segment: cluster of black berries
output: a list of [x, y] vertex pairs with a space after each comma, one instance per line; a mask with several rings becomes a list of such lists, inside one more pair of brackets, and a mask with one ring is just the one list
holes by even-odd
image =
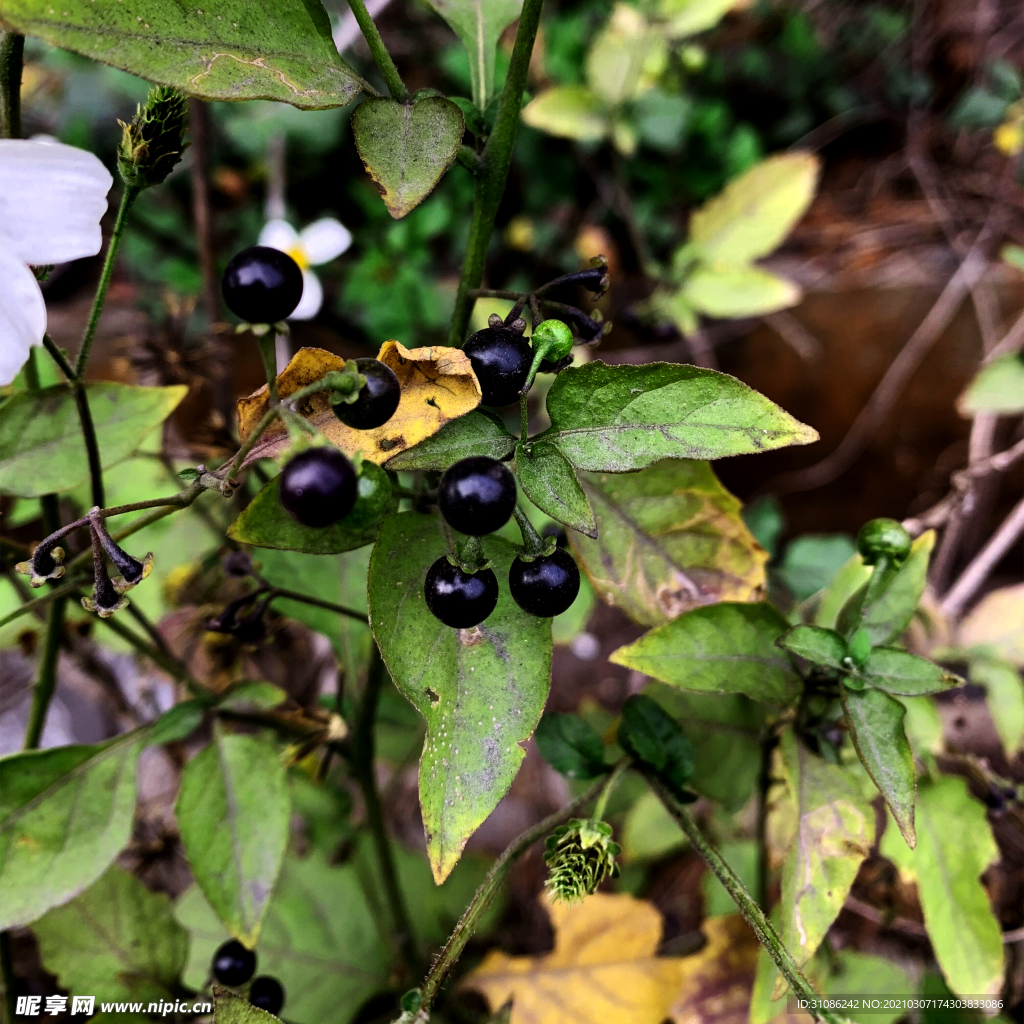
[[253, 978], [257, 963], [256, 953], [248, 949], [236, 940], [230, 940], [220, 946], [213, 956], [211, 968], [213, 977], [219, 984], [233, 988], [241, 987], [250, 981], [248, 996], [251, 1004], [277, 1016], [283, 1007], [285, 996], [283, 987], [277, 979], [267, 976]]
[[[483, 456], [473, 456], [455, 463], [441, 477], [438, 495], [439, 509], [446, 522], [457, 531], [477, 538], [492, 533], [508, 523], [516, 504], [516, 484], [511, 472], [499, 461]], [[432, 564], [425, 577], [424, 592], [428, 608], [436, 618], [452, 628], [470, 628], [483, 622], [494, 610], [498, 597], [498, 583], [493, 571], [486, 567], [470, 573], [443, 555]], [[573, 558], [563, 549], [557, 548], [550, 554], [518, 555], [509, 569], [509, 589], [514, 599], [523, 610], [538, 617], [551, 617], [567, 610], [578, 595], [580, 584], [579, 570]]]

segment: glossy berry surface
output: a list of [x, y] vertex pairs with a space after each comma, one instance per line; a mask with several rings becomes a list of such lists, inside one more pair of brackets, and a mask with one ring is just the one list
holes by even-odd
[[471, 574], [452, 564], [445, 555], [432, 564], [425, 577], [424, 590], [427, 605], [432, 614], [444, 624], [453, 628], [470, 628], [483, 622], [494, 610], [499, 594], [497, 579], [491, 569], [483, 569]]
[[359, 358], [356, 362], [359, 373], [366, 377], [366, 381], [354, 403], [341, 402], [333, 406], [333, 411], [340, 421], [353, 428], [363, 430], [376, 428], [387, 422], [394, 414], [399, 404], [401, 393], [399, 381], [393, 370], [382, 362], [372, 358]]
[[232, 258], [225, 271], [222, 281], [222, 294], [229, 309], [242, 319], [251, 323], [271, 324], [283, 320], [295, 310], [303, 294], [303, 276], [298, 264], [287, 254], [271, 247], [255, 246], [244, 250]]
[[897, 521], [887, 518], [877, 518], [866, 523], [859, 532], [857, 539], [858, 550], [867, 565], [874, 565], [882, 556], [900, 563], [911, 551], [912, 541], [907, 530]]
[[521, 391], [526, 382], [533, 355], [531, 347], [519, 333], [507, 327], [501, 326], [486, 328], [472, 335], [463, 347], [481, 386], [483, 404], [496, 407], [504, 406], [517, 401]]
[[254, 979], [249, 989], [249, 1000], [251, 1004], [275, 1015], [279, 1015], [284, 1003], [284, 989], [278, 980], [270, 976], [261, 976]]
[[322, 528], [337, 522], [351, 511], [357, 496], [357, 477], [352, 464], [344, 454], [332, 447], [314, 447], [298, 453], [287, 464], [280, 475], [279, 496], [282, 506], [296, 521], [307, 527]]
[[236, 940], [228, 940], [217, 949], [212, 960], [212, 973], [215, 980], [221, 984], [231, 987], [237, 987], [248, 982], [255, 972], [257, 959], [255, 952], [246, 948]]
[[458, 532], [474, 536], [483, 536], [501, 528], [511, 516], [516, 503], [516, 484], [511, 472], [500, 462], [485, 456], [474, 456], [459, 461], [444, 472], [439, 483], [438, 504], [445, 521]]
[[524, 611], [539, 617], [551, 617], [562, 613], [570, 607], [579, 593], [580, 585], [579, 569], [571, 555], [566, 551], [558, 548], [550, 556], [541, 556], [530, 561], [516, 557], [509, 571], [509, 588], [513, 598]]

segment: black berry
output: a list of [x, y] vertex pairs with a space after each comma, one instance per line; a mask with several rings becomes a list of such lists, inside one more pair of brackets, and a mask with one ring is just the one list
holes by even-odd
[[254, 979], [249, 989], [249, 1000], [251, 1004], [264, 1010], [274, 1015], [278, 1015], [284, 1004], [284, 989], [278, 980], [270, 976], [261, 976]]
[[424, 591], [427, 605], [432, 614], [446, 625], [455, 628], [470, 628], [483, 622], [495, 608], [499, 593], [497, 579], [491, 569], [483, 569], [471, 574], [452, 564], [446, 556], [441, 556], [429, 569], [425, 578]]
[[334, 448], [321, 446], [308, 449], [294, 456], [284, 468], [280, 476], [279, 493], [281, 504], [290, 515], [302, 525], [314, 528], [322, 528], [337, 522], [351, 511], [357, 496], [357, 478], [353, 466], [343, 453]]
[[476, 333], [465, 343], [463, 350], [468, 357], [481, 387], [483, 404], [498, 407], [505, 406], [518, 400], [521, 391], [526, 382], [533, 355], [531, 347], [521, 335], [509, 327], [500, 326], [486, 328]]
[[550, 617], [560, 614], [569, 608], [577, 597], [580, 587], [580, 574], [574, 559], [567, 551], [557, 548], [551, 555], [538, 557], [529, 561], [516, 557], [509, 571], [509, 588], [513, 598], [524, 611], [539, 617]]
[[303, 276], [298, 264], [286, 253], [271, 247], [255, 246], [244, 250], [233, 257], [226, 268], [222, 281], [222, 293], [227, 306], [238, 316], [247, 322], [272, 324], [285, 319], [296, 308], [303, 294]]
[[257, 960], [256, 953], [246, 948], [238, 940], [229, 940], [220, 946], [215, 953], [212, 962], [212, 973], [216, 981], [225, 986], [238, 987], [248, 982], [255, 972]]
[[379, 427], [388, 421], [396, 411], [401, 397], [400, 385], [397, 377], [391, 368], [378, 360], [370, 358], [361, 358], [355, 361], [359, 372], [367, 379], [365, 384], [360, 390], [354, 403], [341, 402], [333, 406], [334, 413], [340, 421], [355, 429], [365, 430]]
[[500, 529], [509, 519], [515, 507], [517, 494], [515, 480], [508, 468], [496, 460], [485, 456], [474, 456], [460, 460], [445, 471], [440, 480], [438, 496], [439, 508], [447, 523], [456, 530], [467, 535], [482, 536]]

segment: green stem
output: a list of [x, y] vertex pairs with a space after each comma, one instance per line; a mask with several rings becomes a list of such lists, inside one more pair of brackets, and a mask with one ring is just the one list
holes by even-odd
[[141, 189], [135, 186], [126, 186], [123, 190], [119, 210], [108, 246], [100, 279], [75, 365], [75, 376], [80, 380], [84, 380], [86, 368], [97, 328], [105, 303], [116, 260], [117, 253], [124, 236], [129, 212]]
[[617, 763], [609, 777], [608, 777], [591, 814], [591, 818], [598, 821], [603, 820], [609, 798], [615, 786], [625, 772], [630, 766], [629, 758], [624, 758]]
[[75, 370], [67, 357], [66, 353], [55, 344], [48, 334], [44, 334], [43, 339], [43, 346], [51, 357], [61, 370], [69, 381], [74, 381], [76, 378]]
[[353, 619], [362, 623], [367, 624], [367, 615], [341, 605], [297, 592], [289, 590], [273, 587], [274, 600], [280, 598], [292, 600], [328, 610]]
[[58, 656], [63, 629], [66, 598], [61, 597], [53, 601], [50, 607], [45, 640], [37, 678], [33, 688], [31, 703], [24, 741], [23, 748], [29, 750], [38, 748], [50, 704], [55, 690]]
[[514, 508], [513, 514], [520, 529], [527, 554], [535, 556], [543, 553], [544, 544], [543, 540], [522, 508], [518, 503]]
[[21, 104], [20, 95], [23, 65], [24, 36], [11, 32], [0, 30], [0, 138], [17, 139], [22, 136]]
[[528, 391], [527, 387], [520, 396], [521, 441], [526, 442], [529, 437]]
[[362, 0], [349, 0], [349, 6], [366, 41], [377, 66], [393, 99], [402, 102], [409, 102], [410, 95], [400, 76], [396, 67], [384, 44], [377, 28]]
[[365, 805], [367, 825], [371, 833], [383, 885], [389, 908], [396, 944], [407, 969], [411, 972], [417, 971], [419, 961], [410, 917], [399, 883], [392, 850], [387, 834], [374, 769], [375, 748], [374, 729], [380, 692], [387, 677], [387, 670], [375, 641], [371, 647], [371, 659], [365, 688], [356, 714], [351, 743], [351, 762]]
[[258, 336], [257, 341], [267, 381], [268, 391], [268, 401], [271, 408], [278, 406], [276, 347], [276, 332], [270, 329], [265, 334]]
[[12, 611], [0, 618], [0, 628], [25, 615], [39, 611], [54, 602], [72, 594], [87, 584], [87, 580], [68, 581], [37, 598], [27, 601]]
[[732, 869], [705, 837], [689, 812], [664, 785], [654, 772], [641, 765], [636, 765], [666, 809], [683, 830], [692, 844], [732, 898], [752, 930], [796, 995], [809, 1000], [808, 1010], [816, 1020], [822, 1020], [830, 1024], [840, 1024], [840, 1018], [825, 1009], [814, 1009], [818, 996], [752, 896]]
[[525, 0], [521, 14], [508, 72], [493, 129], [484, 148], [482, 172], [474, 181], [474, 204], [466, 257], [462, 269], [448, 343], [460, 348], [466, 335], [474, 302], [471, 291], [479, 287], [482, 281], [488, 247], [509, 171], [531, 56], [538, 28], [543, 0]]
[[760, 760], [756, 827], [756, 884], [755, 891], [758, 904], [765, 911], [768, 907], [767, 897], [769, 878], [768, 849], [767, 837], [768, 797], [771, 781], [772, 754], [775, 746], [775, 736], [771, 730], [765, 730], [760, 739]]

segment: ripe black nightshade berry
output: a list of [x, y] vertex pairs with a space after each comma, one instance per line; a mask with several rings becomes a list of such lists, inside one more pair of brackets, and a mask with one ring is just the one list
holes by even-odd
[[550, 617], [560, 614], [569, 608], [577, 597], [580, 587], [580, 577], [579, 570], [572, 556], [565, 550], [557, 548], [551, 555], [541, 556], [529, 561], [516, 557], [509, 571], [509, 590], [517, 604], [526, 612], [539, 617]]
[[497, 580], [492, 570], [484, 569], [469, 574], [450, 562], [446, 556], [442, 556], [433, 563], [425, 577], [424, 590], [427, 605], [432, 614], [444, 624], [454, 628], [471, 628], [483, 622], [495, 608], [499, 593]]
[[282, 505], [289, 514], [302, 525], [314, 528], [322, 528], [337, 522], [351, 511], [357, 496], [357, 476], [351, 463], [345, 455], [333, 447], [322, 446], [307, 449], [294, 456], [284, 468], [280, 476], [279, 497]]
[[221, 945], [215, 953], [212, 962], [212, 973], [215, 980], [225, 986], [236, 987], [246, 984], [255, 972], [257, 959], [255, 952], [244, 947], [239, 941], [232, 939]]
[[239, 317], [251, 323], [272, 324], [283, 320], [295, 310], [303, 294], [303, 276], [298, 264], [287, 254], [277, 249], [264, 246], [253, 246], [235, 255], [226, 268], [222, 281], [222, 293], [227, 306]]
[[366, 382], [359, 392], [356, 400], [351, 403], [340, 402], [333, 406], [333, 411], [340, 421], [355, 429], [366, 430], [381, 426], [391, 418], [399, 405], [401, 390], [397, 376], [391, 368], [378, 360], [371, 358], [361, 358], [355, 361], [359, 372], [366, 378]]
[[472, 335], [462, 348], [470, 361], [481, 387], [483, 404], [496, 407], [504, 406], [517, 401], [527, 379], [533, 355], [532, 349], [520, 333], [506, 326], [497, 326], [483, 329]]
[[438, 506], [444, 518], [450, 526], [462, 533], [474, 536], [483, 536], [501, 528], [510, 518], [515, 507], [517, 494], [515, 480], [508, 468], [497, 460], [484, 456], [473, 456], [460, 460], [445, 471], [439, 483]]
[[284, 989], [278, 980], [270, 976], [261, 976], [254, 979], [249, 990], [249, 1000], [251, 1004], [264, 1010], [276, 1016], [280, 1013], [284, 1003]]

